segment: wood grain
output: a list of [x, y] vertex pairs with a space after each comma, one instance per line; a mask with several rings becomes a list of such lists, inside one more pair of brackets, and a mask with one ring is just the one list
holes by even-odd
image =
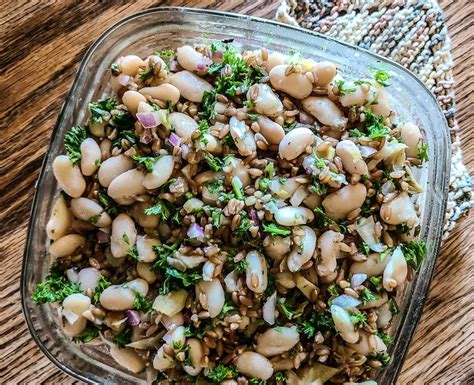
[[[21, 312], [19, 286], [21, 262], [30, 208], [35, 184], [53, 127], [64, 96], [72, 81], [80, 60], [88, 46], [109, 26], [131, 13], [154, 6], [169, 5], [212, 8], [273, 18], [278, 5], [278, 1], [143, 1], [129, 2], [101, 1], [64, 1], [1, 1], [0, 17], [0, 227], [0, 383], [26, 383], [71, 384], [76, 382], [51, 364], [41, 353], [29, 335]], [[463, 219], [443, 248], [427, 302], [398, 384], [441, 384], [474, 383], [474, 342], [473, 253], [472, 216]], [[473, 80], [472, 73], [472, 38], [473, 34], [472, 5], [468, 0], [442, 0], [441, 4], [445, 10], [453, 45], [457, 86], [458, 117], [466, 162], [471, 172], [474, 168], [474, 117], [472, 113]]]

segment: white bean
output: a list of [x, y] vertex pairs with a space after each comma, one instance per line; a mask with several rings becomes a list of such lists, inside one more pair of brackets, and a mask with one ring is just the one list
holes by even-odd
[[100, 296], [100, 302], [101, 306], [108, 310], [117, 311], [129, 310], [133, 308], [136, 295], [131, 289], [123, 285], [111, 285], [102, 292]]
[[93, 175], [96, 171], [100, 163], [101, 159], [101, 151], [99, 146], [96, 141], [92, 138], [87, 138], [80, 144], [81, 158], [81, 170], [84, 175], [88, 176]]
[[238, 120], [235, 116], [231, 117], [229, 122], [230, 130], [231, 135], [237, 148], [241, 156], [247, 156], [251, 155], [257, 151], [256, 142], [253, 133], [244, 121]]
[[279, 208], [274, 215], [274, 217], [277, 223], [284, 226], [293, 226], [304, 225], [310, 222], [314, 219], [314, 213], [309, 209], [304, 207], [300, 207], [284, 206], [286, 207]]
[[312, 145], [314, 141], [314, 137], [313, 133], [309, 128], [303, 127], [299, 127], [292, 130], [285, 135], [282, 139], [279, 144], [279, 156], [283, 159], [292, 160], [296, 158], [303, 153], [308, 146]]
[[145, 280], [148, 284], [152, 284], [156, 282], [158, 278], [158, 276], [152, 269], [153, 264], [149, 263], [139, 262], [136, 267], [138, 276]]
[[267, 60], [263, 62], [263, 67], [264, 66], [267, 72], [268, 72], [274, 67], [278, 65], [288, 64], [290, 60], [288, 56], [281, 53], [279, 52], [273, 51], [268, 54], [268, 58]]
[[297, 99], [303, 99], [310, 95], [312, 91], [313, 85], [307, 76], [303, 73], [299, 73], [293, 72], [288, 75], [286, 75], [289, 65], [278, 65], [273, 67], [269, 73], [270, 82], [275, 89], [280, 90], [284, 92]]
[[283, 104], [279, 98], [272, 90], [267, 84], [256, 84], [251, 87], [247, 93], [247, 99], [253, 100], [255, 106], [255, 110], [260, 114], [269, 116], [274, 117], [281, 115], [283, 111]]
[[340, 248], [338, 244], [340, 242], [344, 239], [344, 236], [340, 233], [330, 230], [328, 230], [319, 237], [318, 244], [321, 254], [320, 265], [318, 266], [322, 267], [324, 272], [330, 273], [334, 272], [337, 266], [337, 259], [340, 253]]
[[61, 195], [56, 201], [52, 209], [51, 215], [46, 227], [48, 237], [54, 241], [58, 239], [66, 234], [71, 224], [72, 216], [67, 207], [64, 199]]
[[290, 251], [291, 241], [290, 237], [273, 236], [269, 238], [270, 241], [267, 246], [265, 246], [266, 255], [267, 255], [274, 260], [278, 262]]
[[257, 337], [257, 341], [256, 352], [257, 352], [267, 357], [278, 355], [288, 351], [294, 347], [299, 341], [299, 334], [295, 325], [291, 327], [277, 327], [268, 329]]
[[239, 281], [239, 274], [236, 270], [232, 270], [231, 272], [226, 275], [224, 279], [225, 287], [226, 292], [231, 293], [240, 290], [242, 287], [242, 283], [240, 279]]
[[138, 355], [134, 349], [130, 348], [120, 348], [116, 346], [112, 346], [110, 349], [110, 353], [113, 359], [120, 365], [129, 371], [133, 373], [137, 373], [142, 372], [145, 368], [145, 363], [143, 359]]
[[108, 226], [112, 223], [110, 216], [106, 213], [101, 205], [94, 201], [90, 199], [81, 197], [82, 198], [75, 198], [71, 200], [71, 210], [75, 217], [82, 220], [86, 221], [98, 227], [104, 227]]
[[63, 330], [67, 336], [72, 337], [78, 336], [79, 335], [86, 329], [87, 325], [87, 319], [84, 317], [79, 317], [77, 321], [71, 325], [68, 321], [63, 324]]
[[185, 45], [177, 48], [177, 60], [181, 67], [188, 71], [195, 72], [201, 75], [205, 74], [212, 63], [210, 59], [199, 52], [189, 45]]
[[101, 274], [97, 269], [92, 267], [88, 267], [80, 270], [78, 274], [77, 283], [79, 283], [81, 290], [85, 293], [89, 288], [93, 293], [97, 286], [99, 280], [101, 276]]
[[290, 271], [293, 272], [299, 271], [303, 265], [309, 261], [313, 255], [316, 247], [316, 234], [313, 229], [307, 226], [303, 226], [302, 229], [304, 233], [303, 239], [301, 245], [294, 245], [292, 250], [287, 259], [287, 264]]
[[212, 85], [205, 80], [192, 73], [188, 71], [184, 70], [174, 74], [169, 78], [169, 82], [179, 90], [182, 97], [190, 101], [201, 103], [204, 92], [208, 92], [212, 89]]
[[384, 222], [390, 224], [394, 225], [398, 225], [404, 223], [408, 223], [410, 227], [414, 227], [413, 226], [418, 220], [418, 219], [414, 205], [408, 194], [404, 192], [388, 202], [382, 204], [380, 208], [380, 216]]
[[198, 291], [204, 294], [207, 300], [207, 305], [207, 309], [211, 318], [217, 317], [221, 312], [225, 302], [225, 296], [224, 291], [219, 279], [215, 278], [211, 281], [207, 281], [201, 280], [197, 285]]
[[328, 86], [335, 76], [337, 72], [337, 68], [335, 64], [331, 62], [324, 61], [318, 62], [313, 65], [312, 71], [316, 78], [316, 82], [318, 86], [323, 87]]
[[340, 101], [341, 105], [345, 107], [356, 106], [363, 106], [377, 100], [372, 96], [375, 92], [372, 92], [373, 88], [372, 86], [362, 88], [361, 85], [356, 85], [352, 82], [348, 82], [345, 86], [348, 88], [354, 89], [355, 91], [346, 93], [340, 96]]
[[188, 140], [191, 136], [194, 131], [198, 129], [198, 123], [188, 115], [178, 112], [174, 112], [168, 115], [169, 122], [175, 130], [177, 135], [183, 140]]
[[268, 284], [268, 280], [267, 271], [268, 270], [266, 261], [263, 255], [256, 251], [253, 250], [248, 253], [246, 257], [246, 261], [248, 265], [246, 269], [246, 284], [250, 290], [256, 293], [263, 293], [266, 289]]
[[138, 257], [140, 261], [148, 263], [152, 262], [156, 260], [157, 256], [152, 247], [162, 244], [159, 240], [155, 238], [151, 238], [146, 235], [138, 235], [136, 243]]
[[336, 147], [336, 154], [340, 157], [343, 164], [344, 169], [351, 174], [366, 175], [368, 174], [368, 169], [367, 165], [363, 159], [360, 151], [358, 147], [352, 141], [348, 140], [343, 140], [338, 143]]
[[137, 74], [140, 69], [140, 67], [145, 67], [145, 62], [139, 57], [135, 55], [128, 55], [123, 57], [119, 58], [118, 62], [118, 66], [122, 73], [133, 77]]
[[133, 221], [128, 215], [121, 213], [116, 217], [112, 223], [112, 227], [111, 238], [110, 237], [111, 244], [110, 248], [113, 256], [116, 258], [121, 258], [126, 256], [129, 251], [135, 244], [137, 235], [137, 231], [135, 225]]
[[248, 173], [248, 166], [244, 164], [244, 162], [239, 158], [235, 157], [231, 157], [227, 162], [226, 164], [231, 168], [230, 175], [232, 177], [237, 177], [241, 181], [243, 186], [245, 187], [249, 185], [252, 181], [250, 176]]
[[122, 97], [122, 101], [123, 103], [132, 114], [136, 114], [140, 102], [145, 102], [148, 100], [143, 95], [136, 91], [133, 91], [129, 90], [124, 93]]
[[146, 87], [139, 89], [139, 93], [145, 96], [147, 96], [160, 100], [164, 102], [171, 102], [172, 105], [176, 105], [179, 100], [180, 96], [180, 91], [176, 87], [171, 84], [166, 83], [158, 86], [150, 87]]
[[303, 100], [302, 103], [303, 108], [320, 122], [325, 125], [338, 129], [342, 129], [346, 126], [348, 119], [344, 115], [340, 108], [332, 101], [329, 98], [321, 96], [312, 96]]
[[86, 244], [86, 238], [80, 235], [76, 234], [69, 234], [63, 236], [52, 243], [49, 248], [49, 253], [55, 258], [70, 256], [77, 254]]
[[196, 376], [202, 371], [201, 361], [204, 355], [204, 352], [201, 343], [197, 338], [191, 338], [186, 341], [186, 343], [189, 347], [189, 357], [191, 361], [192, 365], [183, 365], [183, 370], [187, 373], [192, 376]]
[[98, 179], [100, 184], [105, 187], [109, 186], [113, 179], [134, 167], [132, 159], [125, 155], [119, 153], [119, 155], [111, 157], [105, 160], [101, 165], [98, 172]]
[[159, 188], [167, 182], [171, 176], [173, 172], [174, 166], [174, 158], [170, 155], [164, 155], [158, 159], [155, 163], [153, 167], [153, 172], [146, 174], [143, 180], [143, 184], [146, 189], [151, 190]]
[[52, 166], [54, 175], [57, 181], [60, 188], [68, 195], [74, 198], [80, 197], [84, 192], [86, 188], [86, 182], [84, 178], [78, 165], [73, 165], [69, 157], [65, 155], [58, 155], [54, 160]]
[[341, 307], [333, 304], [330, 308], [332, 317], [334, 322], [336, 331], [340, 333], [341, 337], [348, 343], [356, 343], [359, 338], [359, 332], [355, 330], [351, 320], [350, 315], [348, 311]]
[[383, 86], [376, 84], [375, 86], [377, 89], [377, 103], [371, 106], [372, 111], [374, 114], [381, 115], [385, 117], [389, 116], [392, 110], [390, 104], [390, 98], [388, 93]]
[[264, 116], [259, 116], [257, 120], [260, 128], [260, 132], [265, 138], [270, 145], [279, 145], [281, 141], [285, 135], [284, 129], [278, 124], [272, 120]]
[[365, 185], [359, 183], [355, 185], [348, 185], [339, 189], [335, 192], [328, 195], [323, 199], [322, 204], [327, 215], [331, 218], [336, 220], [345, 219], [350, 212], [361, 207], [366, 199], [367, 191]]
[[152, 206], [152, 202], [136, 202], [131, 208], [131, 214], [135, 220], [141, 227], [148, 228], [154, 228], [158, 226], [159, 222], [159, 215], [147, 215], [145, 212], [146, 209]]
[[184, 325], [184, 318], [182, 313], [178, 313], [173, 316], [162, 315], [161, 321], [163, 325], [166, 329], [167, 331], [171, 331], [175, 329], [176, 327]]
[[247, 351], [240, 354], [236, 359], [235, 364], [239, 372], [251, 378], [256, 378], [264, 380], [268, 380], [273, 374], [273, 367], [271, 362], [267, 358], [260, 354], [255, 352]]
[[164, 352], [163, 346], [158, 349], [153, 361], [153, 366], [156, 370], [161, 371], [171, 368], [175, 366], [173, 359]]
[[147, 282], [143, 279], [141, 278], [137, 278], [135, 279], [130, 281], [124, 284], [123, 285], [123, 286], [132, 290], [132, 292], [140, 294], [143, 296], [147, 295], [149, 290], [149, 286]]
[[405, 149], [408, 157], [412, 157], [414, 158], [418, 157], [420, 143], [422, 143], [423, 139], [421, 132], [418, 126], [413, 123], [406, 123], [401, 127], [400, 132], [402, 141], [409, 147]]
[[387, 348], [378, 336], [364, 332], [360, 332], [360, 339], [355, 343], [348, 343], [348, 346], [353, 349], [358, 353], [362, 355], [367, 355], [378, 352], [385, 351]]
[[383, 286], [385, 290], [389, 292], [394, 290], [394, 288], [399, 287], [405, 282], [408, 272], [407, 263], [404, 257], [404, 255], [400, 247], [397, 247], [389, 258], [389, 260], [384, 270], [383, 275]]
[[388, 301], [381, 306], [377, 309], [377, 327], [381, 329], [382, 329], [386, 328], [389, 324], [392, 318], [392, 314], [390, 310], [390, 305]]
[[125, 172], [114, 178], [108, 187], [107, 194], [118, 203], [124, 205], [130, 205], [134, 203], [137, 196], [144, 194], [146, 190], [143, 184], [145, 176], [143, 172], [137, 169], [133, 169]]
[[[87, 296], [81, 293], [75, 293], [71, 294], [65, 298], [62, 304], [63, 308], [63, 311], [68, 311], [74, 313], [77, 317], [82, 316], [82, 314], [90, 308], [91, 304], [91, 299]], [[72, 324], [75, 322], [69, 322]]]
[[369, 255], [365, 261], [359, 262], [354, 262], [351, 266], [349, 271], [353, 274], [359, 274], [366, 273], [369, 277], [382, 275], [386, 266], [388, 262], [388, 258], [384, 258], [382, 262], [379, 253], [374, 253]]

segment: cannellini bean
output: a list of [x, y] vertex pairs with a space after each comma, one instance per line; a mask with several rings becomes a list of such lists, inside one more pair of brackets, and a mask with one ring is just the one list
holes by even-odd
[[383, 286], [386, 291], [392, 292], [395, 287], [399, 287], [405, 282], [408, 272], [407, 263], [404, 257], [404, 255], [400, 247], [397, 247], [389, 258], [389, 260], [384, 270], [383, 275]]
[[331, 62], [323, 61], [322, 62], [318, 62], [313, 65], [312, 71], [316, 77], [316, 81], [317, 85], [321, 87], [325, 87], [329, 85], [335, 76], [337, 72], [337, 68], [335, 64]]
[[366, 199], [367, 191], [365, 185], [359, 183], [355, 185], [348, 185], [339, 189], [335, 192], [328, 195], [322, 200], [322, 205], [327, 215], [331, 218], [336, 220], [345, 219], [350, 212], [361, 207]]
[[285, 200], [292, 196], [300, 186], [298, 182], [296, 177], [291, 178], [285, 178], [285, 181], [283, 182], [279, 179], [273, 179], [269, 185], [269, 187], [272, 193], [278, 196], [278, 198]]
[[408, 223], [409, 227], [413, 227], [418, 220], [414, 205], [408, 194], [404, 192], [388, 202], [382, 204], [380, 208], [380, 216], [384, 222], [390, 224], [394, 225], [398, 225], [404, 223]]
[[198, 123], [193, 119], [189, 116], [183, 113], [178, 112], [174, 112], [170, 114], [169, 113], [168, 118], [172, 126], [176, 130], [176, 134], [183, 140], [189, 139], [194, 131], [198, 129]]
[[283, 53], [272, 51], [274, 52], [270, 52], [268, 56], [268, 60], [263, 62], [263, 65], [267, 71], [268, 72], [274, 67], [278, 65], [282, 65], [288, 63], [290, 59], [287, 55], [281, 54]]
[[140, 69], [140, 67], [145, 67], [146, 63], [139, 57], [135, 55], [128, 55], [123, 57], [119, 58], [118, 62], [118, 66], [122, 73], [133, 77], [137, 74]]
[[163, 346], [158, 349], [153, 361], [153, 366], [156, 370], [163, 371], [167, 369], [171, 368], [175, 366], [173, 359], [164, 352]]
[[80, 144], [81, 158], [81, 170], [84, 176], [88, 176], [93, 175], [96, 171], [101, 160], [101, 151], [99, 146], [96, 141], [92, 138], [87, 138]]
[[409, 147], [405, 149], [408, 157], [412, 157], [414, 158], [418, 157], [419, 148], [419, 144], [422, 143], [423, 139], [421, 132], [418, 126], [413, 123], [405, 123], [400, 129], [401, 138], [403, 142]]
[[243, 187], [245, 187], [249, 185], [252, 181], [250, 176], [248, 173], [248, 166], [244, 164], [244, 162], [239, 158], [235, 157], [231, 157], [227, 162], [228, 166], [231, 168], [230, 172], [230, 176], [239, 178], [239, 179], [242, 183]]
[[303, 100], [302, 103], [303, 108], [320, 122], [323, 124], [334, 128], [341, 129], [345, 128], [348, 120], [344, 115], [340, 108], [332, 101], [329, 98], [321, 96], [312, 96]]
[[135, 202], [136, 197], [145, 193], [146, 189], [143, 185], [145, 174], [141, 171], [137, 169], [133, 169], [125, 172], [114, 178], [108, 187], [107, 194], [118, 203], [124, 205], [129, 205]]
[[295, 279], [293, 273], [292, 273], [288, 271], [284, 271], [276, 274], [276, 282], [281, 286], [287, 289], [291, 289], [295, 287], [296, 285]]
[[274, 216], [277, 223], [284, 226], [293, 226], [302, 225], [306, 224], [310, 222], [314, 219], [314, 213], [310, 209], [303, 207], [299, 207], [285, 206], [277, 210]]
[[336, 330], [347, 343], [356, 343], [359, 338], [359, 332], [355, 330], [351, 320], [350, 315], [348, 311], [341, 307], [333, 304], [330, 308], [332, 317], [335, 325]]
[[344, 238], [343, 234], [330, 230], [328, 230], [319, 237], [318, 244], [321, 254], [320, 265], [325, 272], [329, 273], [334, 272], [337, 266], [337, 259], [340, 253], [340, 248], [338, 245]]
[[373, 253], [368, 256], [366, 261], [360, 262], [354, 262], [351, 266], [349, 271], [353, 274], [359, 274], [364, 273], [368, 275], [369, 277], [382, 275], [386, 266], [388, 262], [388, 258], [386, 258], [382, 261], [379, 253]]
[[148, 237], [147, 235], [138, 235], [136, 243], [138, 257], [140, 261], [148, 263], [156, 260], [157, 256], [152, 247], [162, 244], [158, 239]]
[[313, 133], [309, 128], [303, 127], [299, 127], [292, 130], [285, 135], [282, 139], [279, 144], [279, 155], [282, 159], [291, 160], [295, 159], [305, 151], [306, 147], [312, 145], [314, 141], [314, 137]]
[[85, 311], [89, 310], [91, 303], [91, 299], [87, 296], [81, 293], [75, 293], [71, 294], [65, 298], [62, 304], [64, 310], [69, 311], [77, 315], [77, 316], [81, 316]]
[[108, 310], [119, 311], [127, 310], [133, 308], [136, 295], [135, 294], [132, 289], [124, 285], [111, 285], [102, 292], [100, 296], [100, 302], [101, 306]]
[[174, 161], [172, 155], [164, 155], [158, 159], [155, 163], [153, 167], [153, 172], [146, 174], [143, 180], [143, 184], [145, 188], [151, 190], [159, 188], [167, 182], [171, 176], [173, 172], [174, 166]]
[[131, 214], [137, 223], [139, 225], [144, 228], [154, 228], [158, 226], [159, 220], [159, 215], [147, 215], [145, 212], [146, 209], [152, 206], [152, 202], [136, 202], [131, 208]]
[[278, 262], [290, 251], [291, 243], [291, 239], [288, 237], [274, 236], [269, 238], [270, 241], [267, 246], [265, 246], [266, 255], [267, 255], [274, 260]]
[[145, 280], [148, 284], [152, 284], [156, 282], [158, 278], [158, 276], [152, 269], [153, 264], [149, 263], [139, 262], [136, 267], [138, 276]]
[[267, 358], [260, 354], [255, 352], [247, 351], [240, 354], [236, 359], [235, 364], [239, 372], [251, 378], [256, 378], [264, 380], [268, 380], [273, 374], [273, 367], [271, 362]]
[[351, 174], [366, 175], [368, 174], [368, 169], [367, 165], [363, 159], [360, 151], [358, 147], [352, 141], [348, 140], [343, 140], [338, 143], [336, 147], [336, 154], [340, 157], [343, 164], [344, 169]]
[[71, 200], [71, 210], [75, 217], [82, 220], [86, 221], [98, 227], [104, 227], [108, 226], [112, 223], [110, 216], [106, 213], [101, 205], [94, 201], [90, 199], [81, 197], [82, 198], [75, 198]]
[[269, 116], [273, 117], [281, 115], [283, 111], [283, 104], [279, 98], [272, 90], [267, 84], [256, 84], [251, 87], [247, 93], [247, 100], [253, 100], [255, 106], [255, 110], [260, 114]]
[[355, 90], [356, 91], [346, 93], [340, 96], [339, 100], [342, 106], [346, 107], [353, 106], [363, 106], [372, 102], [376, 101], [376, 90], [374, 87], [370, 86], [362, 88], [361, 85], [357, 85], [351, 82], [346, 83], [347, 87]]
[[121, 258], [126, 256], [128, 252], [135, 244], [137, 235], [137, 231], [135, 225], [133, 221], [128, 215], [121, 213], [116, 217], [112, 223], [112, 227], [111, 238], [110, 237], [111, 244], [110, 248], [113, 256], [116, 258]]
[[197, 285], [198, 291], [204, 294], [207, 300], [207, 309], [211, 318], [217, 317], [221, 312], [225, 302], [225, 296], [224, 291], [219, 279], [215, 278], [211, 281], [207, 281], [201, 280]]
[[185, 70], [180, 72], [176, 73], [169, 78], [169, 82], [179, 90], [182, 97], [190, 101], [201, 103], [204, 92], [208, 92], [212, 89], [212, 85], [205, 80], [190, 72]]
[[100, 184], [105, 187], [109, 186], [113, 179], [127, 171], [132, 169], [134, 166], [133, 160], [125, 155], [121, 154], [116, 156], [111, 157], [105, 160], [101, 165], [98, 172], [98, 179]]
[[86, 183], [80, 169], [77, 165], [73, 165], [69, 157], [65, 155], [58, 155], [54, 160], [52, 166], [54, 175], [57, 181], [60, 188], [68, 195], [74, 198], [80, 197], [84, 192], [86, 188]]
[[290, 350], [299, 342], [299, 334], [295, 325], [291, 327], [277, 327], [269, 329], [257, 337], [257, 341], [256, 352], [268, 357], [281, 354]]
[[292, 250], [287, 259], [287, 264], [290, 271], [293, 272], [299, 271], [303, 265], [309, 261], [313, 255], [316, 247], [316, 236], [315, 232], [311, 228], [307, 226], [303, 226], [302, 229], [304, 232], [303, 240], [301, 245], [294, 245]]
[[125, 287], [131, 289], [134, 293], [138, 293], [142, 295], [142, 296], [146, 296], [147, 295], [149, 290], [149, 285], [144, 279], [138, 278], [135, 279], [130, 281], [122, 285]]
[[67, 336], [72, 337], [78, 336], [79, 335], [86, 329], [87, 325], [87, 320], [86, 318], [81, 316], [77, 320], [77, 321], [72, 324], [68, 323], [70, 322], [65, 322], [63, 325], [63, 330]]
[[268, 270], [266, 261], [263, 255], [256, 251], [253, 250], [248, 253], [246, 257], [246, 261], [248, 265], [246, 269], [246, 284], [250, 290], [256, 293], [263, 293], [266, 289], [268, 284], [268, 280], [267, 271]]
[[229, 273], [228, 273], [224, 279], [225, 287], [226, 292], [231, 293], [239, 290], [242, 288], [242, 284], [240, 280], [239, 279], [239, 273], [235, 270], [233, 270]]
[[88, 267], [80, 270], [78, 274], [77, 283], [79, 283], [81, 290], [85, 293], [89, 288], [93, 293], [97, 286], [99, 280], [101, 276], [101, 274], [97, 269], [92, 267]]
[[256, 152], [256, 144], [253, 132], [250, 129], [243, 121], [238, 120], [235, 116], [231, 117], [229, 122], [230, 130], [231, 135], [239, 152], [243, 156], [248, 156]]
[[170, 339], [171, 345], [175, 351], [179, 351], [184, 347], [185, 339], [186, 341], [185, 332], [186, 330], [184, 326], [178, 326], [173, 332]]
[[183, 365], [183, 370], [187, 373], [192, 376], [196, 376], [202, 371], [201, 361], [204, 355], [203, 349], [201, 343], [197, 338], [191, 338], [186, 341], [186, 343], [189, 347], [189, 357], [191, 361], [192, 365]]
[[122, 101], [123, 103], [132, 114], [136, 114], [140, 102], [147, 102], [146, 97], [139, 93], [140, 92], [134, 91], [129, 90], [124, 93], [122, 97]]
[[86, 237], [76, 234], [69, 234], [61, 237], [51, 244], [49, 248], [49, 253], [55, 258], [70, 256], [78, 253], [86, 244]]
[[110, 349], [110, 353], [113, 359], [120, 365], [129, 371], [133, 373], [139, 373], [145, 369], [145, 363], [143, 359], [138, 355], [134, 349], [130, 348], [120, 348], [116, 346], [112, 346]]
[[182, 313], [178, 313], [173, 316], [162, 315], [161, 321], [163, 325], [166, 329], [168, 331], [173, 331], [176, 327], [184, 325], [184, 318]]
[[165, 83], [158, 86], [141, 88], [139, 91], [142, 95], [147, 96], [160, 100], [164, 102], [170, 102], [173, 106], [178, 102], [180, 97], [180, 93], [178, 89], [171, 84]]
[[279, 144], [285, 135], [284, 129], [278, 124], [272, 120], [264, 116], [260, 115], [257, 120], [260, 128], [260, 132], [271, 145], [279, 145]]
[[348, 346], [353, 349], [358, 353], [362, 355], [370, 355], [368, 354], [384, 351], [388, 348], [386, 346], [383, 342], [378, 336], [366, 333], [367, 332], [360, 332], [360, 339], [355, 343], [348, 343]]
[[273, 67], [269, 73], [270, 82], [275, 89], [282, 91], [297, 99], [303, 99], [310, 95], [312, 91], [313, 85], [307, 76], [303, 73], [299, 73], [293, 72], [286, 76], [289, 66], [287, 65], [278, 65]]
[[66, 234], [71, 224], [72, 220], [72, 216], [67, 207], [64, 199], [61, 195], [56, 201], [52, 209], [51, 215], [46, 227], [48, 237], [54, 241], [58, 239]]
[[303, 201], [304, 205], [313, 210], [317, 207], [320, 207], [321, 205], [321, 201], [322, 201], [320, 196], [316, 194], [312, 193], [313, 194], [309, 194]]
[[390, 98], [388, 93], [383, 86], [381, 86], [377, 84], [374, 85], [377, 89], [377, 103], [372, 105], [371, 106], [372, 112], [378, 115], [383, 115], [381, 116], [387, 117], [389, 116], [392, 110], [390, 104]]
[[392, 318], [392, 314], [390, 310], [390, 304], [387, 302], [380, 306], [377, 310], [377, 327], [381, 329], [385, 328], [389, 325]]
[[209, 67], [212, 63], [212, 60], [202, 54], [189, 45], [185, 45], [177, 48], [177, 60], [181, 67], [188, 71], [195, 72], [201, 75], [204, 75]]

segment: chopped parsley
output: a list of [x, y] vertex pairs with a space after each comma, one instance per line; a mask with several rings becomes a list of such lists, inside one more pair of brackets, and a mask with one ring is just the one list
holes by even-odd
[[114, 344], [115, 344], [120, 348], [125, 348], [126, 346], [127, 345], [131, 343], [132, 332], [132, 328], [128, 327], [125, 327], [124, 329], [114, 336], [112, 340]]
[[230, 365], [219, 364], [214, 368], [209, 371], [206, 375], [206, 377], [214, 383], [220, 384], [222, 382], [226, 379], [229, 379], [234, 377], [238, 375], [238, 371], [237, 370], [234, 366]]
[[201, 109], [198, 114], [201, 118], [206, 119], [214, 119], [216, 115], [215, 104], [216, 106], [217, 100], [216, 101], [217, 90], [214, 88], [209, 91], [204, 91], [203, 96], [201, 104]]
[[407, 264], [411, 267], [417, 272], [421, 265], [426, 254], [426, 244], [423, 240], [418, 241], [414, 241], [408, 242], [401, 245], [401, 247], [404, 257], [407, 262]]
[[159, 56], [160, 58], [164, 60], [168, 60], [174, 57], [175, 53], [174, 50], [170, 49], [166, 50], [163, 50], [155, 52], [155, 55]]
[[384, 344], [388, 346], [392, 344], [393, 342], [393, 337], [392, 337], [385, 333], [380, 331], [375, 334], [384, 342]]
[[87, 129], [77, 126], [69, 130], [65, 135], [64, 139], [64, 143], [65, 149], [72, 163], [72, 164], [76, 164], [81, 158], [81, 153], [80, 146], [83, 141], [87, 138]]
[[359, 313], [354, 313], [350, 315], [350, 318], [352, 322], [355, 326], [359, 327], [365, 324], [367, 324], [367, 319], [366, 314], [362, 312], [357, 312]]
[[102, 125], [106, 123], [106, 117], [107, 119], [111, 117], [111, 111], [117, 107], [118, 103], [114, 98], [107, 98], [95, 102], [89, 103], [89, 109], [91, 116], [91, 122]]
[[374, 114], [369, 110], [365, 110], [364, 113], [366, 117], [364, 123], [368, 132], [368, 137], [371, 139], [375, 139], [384, 137], [389, 134], [389, 129], [384, 124], [384, 117]]
[[428, 161], [428, 144], [423, 144], [420, 140], [420, 143], [418, 143], [417, 148], [418, 154], [417, 152], [418, 157], [422, 162], [427, 161]]
[[384, 70], [378, 69], [373, 67], [369, 67], [369, 72], [376, 82], [384, 87], [387, 87], [391, 85], [388, 81], [392, 76], [390, 73]]
[[143, 295], [137, 292], [135, 292], [135, 299], [133, 303], [134, 308], [139, 311], [143, 311], [145, 313], [149, 313], [152, 309], [152, 303], [146, 299]]
[[153, 172], [153, 168], [159, 157], [155, 157], [137, 156], [132, 156], [132, 159], [145, 168], [148, 173], [152, 173]]
[[100, 299], [100, 296], [105, 289], [111, 285], [111, 282], [106, 279], [105, 277], [101, 275], [99, 279], [96, 287], [94, 291], [93, 300], [94, 303], [99, 303]]
[[338, 87], [340, 95], [342, 96], [348, 94], [348, 93], [352, 93], [356, 91], [356, 88], [354, 87], [346, 87], [345, 85], [345, 81], [343, 80], [337, 80], [336, 82], [335, 80], [335, 85]]
[[204, 152], [204, 158], [211, 170], [216, 171], [221, 171], [224, 165], [223, 161], [219, 158], [215, 156], [208, 152]]
[[273, 235], [281, 235], [285, 236], [291, 234], [291, 230], [284, 228], [280, 227], [277, 225], [273, 223], [265, 224], [264, 222], [263, 225], [264, 231]]
[[154, 73], [154, 69], [155, 68], [151, 67], [143, 71], [138, 72], [138, 77], [144, 82], [150, 78], [151, 76], [152, 78]]
[[72, 338], [77, 343], [87, 343], [93, 340], [99, 336], [99, 332], [100, 330], [97, 326], [88, 324], [85, 330], [80, 334]]
[[368, 302], [373, 302], [377, 300], [377, 296], [376, 298], [371, 291], [367, 288], [364, 288], [360, 293], [359, 298], [365, 306]]
[[308, 338], [311, 338], [315, 336], [317, 332], [334, 331], [334, 323], [330, 312], [324, 311], [316, 311], [312, 313], [310, 319], [304, 320], [297, 324], [298, 330]]
[[161, 219], [165, 223], [175, 210], [174, 207], [171, 202], [161, 199], [157, 199], [157, 200], [154, 205], [144, 210], [145, 214], [148, 215], [158, 215]]
[[108, 214], [114, 216], [118, 215], [118, 208], [116, 203], [106, 193], [98, 189], [97, 193], [97, 197], [101, 205]]

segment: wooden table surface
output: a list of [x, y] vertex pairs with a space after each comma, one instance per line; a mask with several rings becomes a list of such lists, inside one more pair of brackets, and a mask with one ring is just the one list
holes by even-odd
[[[0, 383], [74, 383], [76, 382], [51, 364], [36, 346], [29, 334], [21, 312], [19, 286], [21, 262], [34, 187], [58, 112], [85, 50], [104, 30], [117, 21], [137, 11], [154, 6], [167, 5], [206, 7], [273, 18], [278, 5], [278, 1], [198, 1], [75, 2], [71, 1], [22, 1], [1, 1], [0, 24], [0, 262]], [[444, 246], [438, 261], [436, 272], [427, 302], [399, 380], [399, 384], [474, 384], [473, 265], [473, 225], [472, 216], [463, 219]], [[467, 0], [442, 0], [453, 44], [457, 89], [458, 117], [463, 144], [465, 160], [471, 172], [474, 168], [474, 137], [472, 55], [472, 3]]]

